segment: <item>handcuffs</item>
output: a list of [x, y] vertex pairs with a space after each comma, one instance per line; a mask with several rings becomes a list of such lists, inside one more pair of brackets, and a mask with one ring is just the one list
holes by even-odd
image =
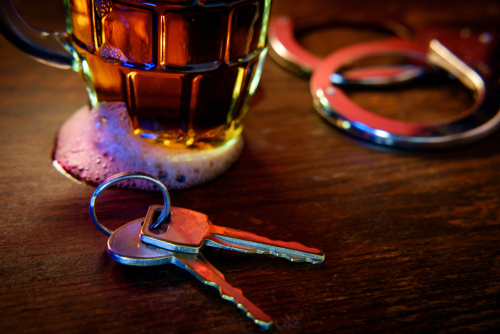
[[[469, 30], [456, 31], [449, 29], [423, 27], [417, 30], [414, 38], [410, 39], [411, 33], [402, 25], [382, 18], [347, 15], [342, 21], [358, 22], [379, 27], [392, 32], [396, 37], [378, 41], [360, 43], [348, 46], [335, 51], [323, 59], [312, 54], [299, 44], [296, 39], [293, 19], [286, 16], [275, 17], [270, 23], [269, 36], [271, 50], [270, 55], [279, 64], [292, 72], [301, 76], [311, 75], [310, 86], [315, 108], [327, 121], [339, 129], [360, 138], [382, 145], [394, 147], [422, 149], [437, 149], [457, 146], [478, 140], [495, 131], [500, 125], [500, 89], [499, 74], [489, 67], [497, 37], [490, 33], [474, 34]], [[429, 69], [418, 65], [397, 65], [374, 68], [361, 68], [341, 75], [337, 73], [342, 67], [368, 57], [386, 55], [404, 56], [429, 65], [429, 68], [440, 68], [459, 80], [463, 85], [473, 92], [475, 102], [471, 107], [448, 121], [432, 123], [400, 121], [378, 115], [355, 104], [342, 90], [342, 85], [391, 85], [415, 79], [423, 75]], [[325, 21], [305, 27], [309, 29], [323, 25]]]

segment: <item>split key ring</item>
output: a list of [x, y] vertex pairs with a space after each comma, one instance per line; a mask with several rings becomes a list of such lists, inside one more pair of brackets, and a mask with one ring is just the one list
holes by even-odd
[[96, 199], [109, 187], [121, 181], [129, 179], [139, 179], [151, 182], [159, 188], [163, 195], [163, 208], [156, 222], [151, 224], [151, 229], [154, 229], [158, 227], [168, 219], [170, 212], [170, 197], [167, 188], [158, 180], [149, 174], [137, 172], [121, 172], [107, 179], [96, 189], [91, 198], [89, 211], [93, 223], [100, 231], [108, 236], [110, 236], [113, 232], [101, 224], [96, 217], [95, 204]]

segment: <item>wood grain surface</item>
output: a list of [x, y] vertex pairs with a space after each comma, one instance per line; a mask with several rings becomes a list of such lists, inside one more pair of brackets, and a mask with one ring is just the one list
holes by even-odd
[[[500, 332], [500, 132], [467, 147], [434, 152], [389, 151], [361, 142], [330, 127], [314, 110], [307, 80], [295, 77], [268, 58], [257, 95], [245, 123], [246, 147], [240, 159], [226, 174], [209, 183], [188, 190], [171, 192], [172, 204], [206, 213], [215, 224], [242, 229], [275, 239], [295, 241], [324, 250], [327, 260], [321, 265], [294, 263], [276, 258], [209, 249], [203, 251], [208, 260], [223, 273], [230, 284], [243, 290], [244, 295], [276, 320], [269, 333], [363, 333], [372, 332], [437, 333]], [[52, 167], [50, 158], [54, 137], [61, 123], [88, 101], [83, 83], [77, 73], [51, 68], [29, 58], [0, 37], [0, 333], [188, 333], [258, 333], [263, 331], [231, 303], [221, 299], [215, 289], [203, 285], [188, 273], [172, 265], [147, 268], [128, 267], [112, 261], [105, 251], [107, 238], [92, 225], [87, 211], [93, 188], [71, 182]], [[340, 18], [345, 10], [359, 10], [391, 16], [413, 27], [429, 23], [462, 24], [500, 28], [500, 4], [496, 1], [322, 1], [274, 0], [273, 14], [286, 13], [312, 17], [327, 13]], [[446, 79], [412, 84], [392, 90], [357, 90], [349, 92], [357, 102], [394, 118], [446, 117], [466, 108], [472, 100], [464, 88]], [[112, 228], [145, 215], [148, 205], [162, 203], [161, 194], [126, 190], [109, 190], [98, 202], [98, 216]], [[60, 29], [64, 28], [63, 7], [58, 1], [15, 1], [27, 21], [40, 28]], [[326, 30], [300, 37], [302, 43], [319, 54], [327, 55], [334, 47], [373, 37], [369, 34], [346, 29], [342, 32]]]

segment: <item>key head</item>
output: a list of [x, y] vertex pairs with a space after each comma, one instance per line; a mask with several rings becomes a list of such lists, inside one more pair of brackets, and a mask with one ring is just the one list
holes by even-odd
[[107, 251], [111, 258], [116, 261], [123, 264], [137, 266], [153, 266], [166, 264], [173, 262], [174, 258], [171, 252], [146, 245], [140, 239], [141, 225], [145, 218], [141, 218], [127, 224], [114, 231], [108, 240], [108, 244]]
[[163, 206], [157, 205], [152, 205], [149, 209], [143, 224], [141, 234], [141, 240], [145, 243], [167, 250], [185, 253], [198, 253], [210, 231], [211, 222], [209, 220], [207, 215], [192, 210], [176, 207], [171, 207], [171, 219], [169, 223], [163, 223], [159, 228], [152, 230], [150, 228], [155, 218], [155, 212], [160, 212]]

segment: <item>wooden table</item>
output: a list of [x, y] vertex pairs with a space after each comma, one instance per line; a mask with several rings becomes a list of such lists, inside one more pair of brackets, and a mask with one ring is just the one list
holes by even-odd
[[[224, 274], [229, 284], [242, 289], [247, 297], [275, 319], [275, 327], [268, 332], [292, 333], [337, 332], [350, 333], [383, 332], [492, 332], [500, 327], [500, 132], [464, 148], [434, 152], [387, 151], [359, 141], [332, 128], [313, 110], [308, 82], [293, 76], [268, 58], [258, 93], [245, 124], [246, 147], [239, 161], [222, 177], [193, 189], [171, 192], [173, 205], [204, 212], [217, 224], [242, 229], [277, 239], [297, 241], [324, 250], [327, 259], [322, 265], [296, 264], [277, 258], [206, 249], [203, 254]], [[0, 333], [61, 332], [234, 333], [262, 331], [231, 303], [221, 299], [215, 289], [203, 285], [190, 274], [172, 265], [148, 268], [129, 267], [113, 262], [105, 252], [106, 237], [93, 226], [88, 215], [88, 201], [94, 189], [71, 182], [52, 168], [50, 157], [55, 133], [64, 120], [87, 101], [84, 85], [76, 73], [50, 68], [30, 59], [1, 38], [0, 43], [0, 191], [1, 205], [0, 230]], [[328, 13], [341, 18], [344, 10], [360, 9], [398, 18], [413, 27], [431, 22], [499, 26], [500, 6], [497, 1], [351, 2], [275, 0], [273, 14], [313, 15]], [[445, 79], [434, 82], [416, 83], [391, 90], [348, 91], [357, 102], [394, 118], [417, 119], [423, 114], [441, 118], [465, 109], [472, 99], [464, 88]], [[126, 190], [111, 190], [99, 200], [98, 216], [111, 227], [143, 216], [150, 204], [161, 204], [161, 194]], [[40, 1], [36, 8], [18, 0], [21, 13], [36, 27], [60, 29], [64, 25], [62, 5], [57, 1]], [[303, 37], [302, 42], [319, 54], [327, 54], [336, 45], [371, 37], [369, 32], [339, 31], [316, 33]]]

